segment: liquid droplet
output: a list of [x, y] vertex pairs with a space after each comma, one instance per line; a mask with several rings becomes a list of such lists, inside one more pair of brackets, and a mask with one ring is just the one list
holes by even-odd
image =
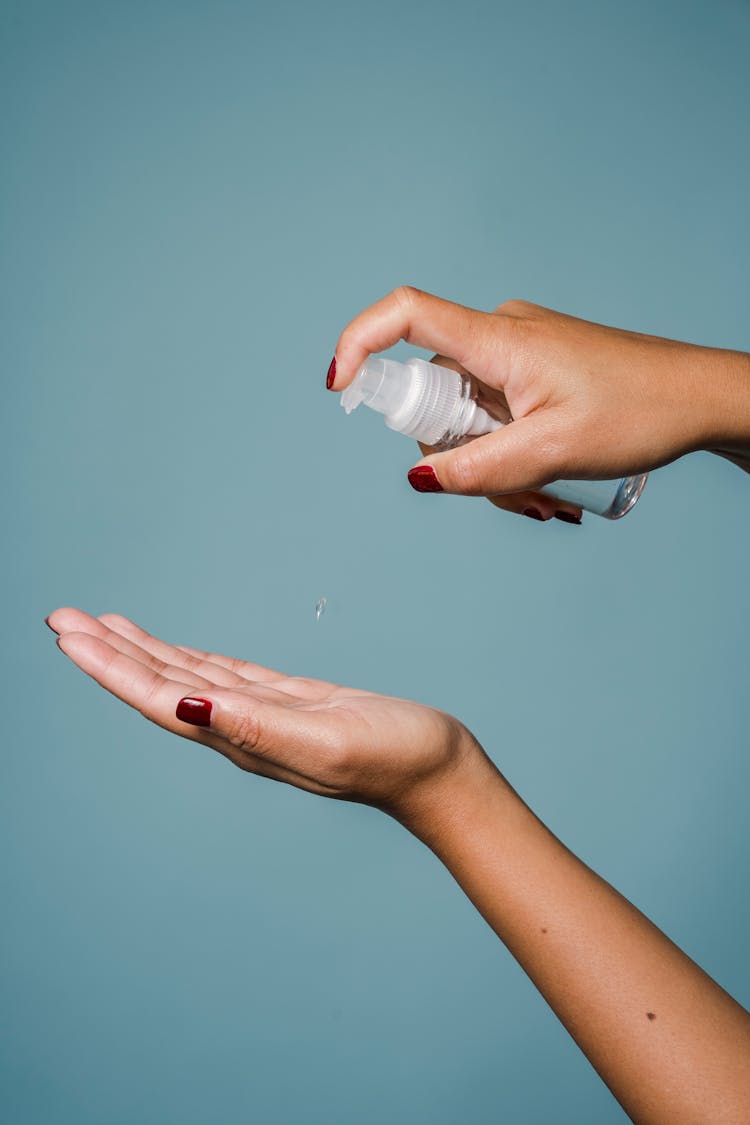
[[315, 610], [316, 621], [319, 621], [326, 609], [327, 605], [327, 598], [324, 596], [316, 601]]

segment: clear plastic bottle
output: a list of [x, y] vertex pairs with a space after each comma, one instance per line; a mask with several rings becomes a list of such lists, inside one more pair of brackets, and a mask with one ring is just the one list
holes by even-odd
[[[457, 372], [419, 358], [403, 363], [381, 356], [370, 356], [341, 396], [341, 404], [348, 414], [361, 403], [384, 415], [386, 425], [401, 433], [429, 445], [450, 448], [469, 438], [495, 431], [505, 424], [492, 416], [477, 401], [471, 380]], [[557, 480], [540, 491], [609, 519], [617, 519], [629, 512], [640, 496], [646, 483], [647, 473], [618, 480]]]

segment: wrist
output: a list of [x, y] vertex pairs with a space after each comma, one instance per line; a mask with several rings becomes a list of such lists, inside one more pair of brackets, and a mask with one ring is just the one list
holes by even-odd
[[461, 726], [456, 751], [450, 763], [437, 775], [420, 783], [392, 814], [408, 830], [445, 861], [472, 829], [488, 817], [501, 818], [514, 807], [529, 811], [468, 730]]
[[703, 375], [704, 392], [702, 398], [704, 416], [700, 448], [734, 458], [750, 457], [750, 355], [741, 352], [715, 349], [710, 367]]

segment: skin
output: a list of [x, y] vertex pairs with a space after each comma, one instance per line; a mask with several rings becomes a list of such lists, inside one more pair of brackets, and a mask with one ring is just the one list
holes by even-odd
[[[219, 752], [242, 769], [321, 795], [376, 806], [391, 815], [435, 852], [538, 988], [633, 1121], [647, 1125], [744, 1125], [750, 1100], [750, 1015], [620, 894], [563, 846], [514, 792], [467, 729], [453, 717], [427, 707], [319, 681], [289, 677], [261, 666], [159, 641], [122, 616], [92, 617], [76, 609], [57, 609], [48, 620], [62, 651], [95, 681], [158, 725]], [[211, 727], [198, 727], [175, 718], [177, 705], [184, 696], [211, 701]]]
[[581, 510], [535, 491], [557, 479], [608, 479], [645, 472], [700, 448], [718, 453], [750, 472], [750, 356], [744, 353], [697, 346], [595, 324], [521, 301], [508, 301], [490, 314], [456, 304], [404, 285], [356, 316], [341, 334], [336, 349], [336, 374], [332, 389], [340, 392], [350, 383], [369, 354], [389, 348], [400, 340], [437, 352], [436, 361], [474, 376], [484, 397], [515, 419], [512, 425], [447, 452], [427, 454], [418, 464], [432, 466], [444, 492], [487, 496], [497, 506], [517, 513], [533, 506], [545, 520], [561, 512], [579, 515]]
[[[631, 1118], [642, 1125], [745, 1125], [750, 1098], [750, 1015], [623, 897], [563, 846], [514, 792], [467, 729], [453, 717], [432, 708], [318, 681], [289, 677], [258, 665], [165, 643], [116, 614], [95, 618], [74, 609], [58, 609], [47, 619], [63, 652], [98, 683], [164, 729], [208, 746], [245, 770], [325, 796], [372, 805], [391, 815], [435, 852], [535, 984]], [[437, 360], [474, 376], [486, 401], [513, 416], [513, 425], [448, 452], [423, 450], [444, 491], [487, 496], [499, 507], [520, 512], [532, 505], [543, 518], [579, 512], [535, 491], [557, 478], [610, 478], [647, 471], [695, 449], [710, 449], [750, 471], [750, 356], [614, 330], [520, 302], [508, 302], [489, 315], [405, 287], [362, 312], [343, 332], [336, 351], [335, 391], [346, 387], [367, 355], [403, 340], [438, 351]], [[210, 727], [199, 727], [176, 718], [176, 707], [184, 697], [211, 702]]]

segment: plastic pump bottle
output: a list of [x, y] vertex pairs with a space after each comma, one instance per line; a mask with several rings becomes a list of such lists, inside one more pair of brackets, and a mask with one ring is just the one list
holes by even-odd
[[[449, 448], [466, 439], [496, 431], [504, 424], [493, 417], [477, 402], [471, 380], [457, 372], [419, 358], [413, 358], [404, 363], [380, 356], [370, 356], [341, 396], [341, 404], [348, 415], [361, 403], [384, 415], [386, 424], [396, 431], [429, 445]], [[615, 481], [566, 480], [553, 482], [540, 491], [609, 519], [616, 519], [626, 514], [635, 505], [646, 483], [647, 473]]]

